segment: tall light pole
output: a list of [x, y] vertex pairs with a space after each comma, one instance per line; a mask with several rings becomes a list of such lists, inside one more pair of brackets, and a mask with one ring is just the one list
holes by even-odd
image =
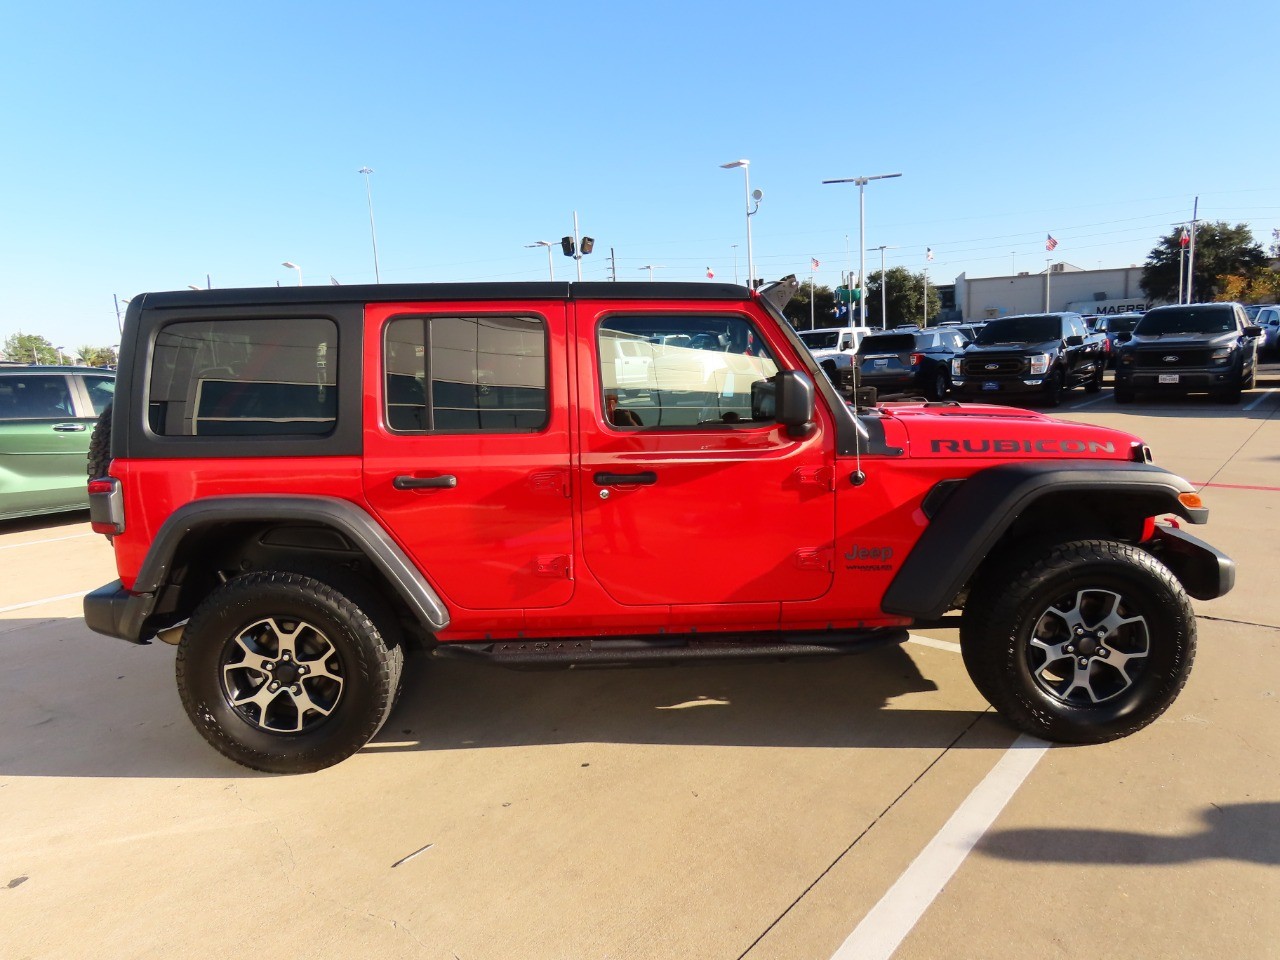
[[375, 282], [380, 284], [380, 277], [374, 220], [371, 195], [370, 175], [375, 171], [364, 165], [357, 172], [365, 176], [366, 184], [366, 192], [370, 223], [373, 255], [375, 270]]
[[654, 278], [653, 274], [654, 270], [664, 268], [664, 265], [644, 265], [637, 269], [641, 270], [645, 270], [649, 271], [649, 279], [651, 283]]
[[548, 241], [539, 240], [531, 244], [526, 244], [524, 248], [532, 248], [545, 247], [547, 251], [550, 280], [555, 281], [552, 251], [554, 244]]
[[1050, 312], [1050, 283], [1052, 260], [1046, 257], [1045, 305], [1044, 312], [1046, 313]]
[[1198, 223], [1198, 195], [1193, 206], [1193, 217], [1191, 221], [1191, 226], [1188, 257], [1186, 302], [1189, 304], [1193, 302], [1194, 266], [1197, 227]]
[[859, 186], [859, 213], [860, 261], [859, 282], [861, 289], [859, 304], [860, 325], [866, 326], [866, 292], [865, 269], [865, 186], [872, 180], [895, 178], [903, 176], [900, 172], [888, 174], [829, 180], [821, 181], [825, 184], [854, 183]]
[[738, 244], [730, 244], [733, 251], [734, 265], [734, 281], [735, 285], [739, 285], [738, 263], [737, 254]]
[[[742, 168], [744, 172], [744, 186], [746, 201], [747, 256], [748, 264], [748, 285], [753, 291], [755, 287], [754, 280], [755, 276], [751, 224], [751, 217], [758, 211], [763, 195], [761, 190], [751, 191], [749, 181], [749, 167], [750, 161], [745, 158], [719, 165], [724, 169]], [[754, 199], [755, 209], [751, 208]]]
[[127, 306], [131, 301], [127, 298], [123, 300], [113, 293], [113, 300], [115, 304], [115, 310], [117, 318], [119, 330], [122, 334], [123, 330], [123, 318], [121, 312], [121, 303]]
[[895, 246], [881, 245], [876, 248], [881, 252], [881, 279], [882, 323], [882, 331], [887, 329], [887, 280], [885, 262], [885, 250], [898, 248]]
[[302, 272], [301, 267], [290, 261], [286, 261], [281, 264], [284, 267], [296, 270], [298, 274], [298, 286], [303, 286], [303, 281]]

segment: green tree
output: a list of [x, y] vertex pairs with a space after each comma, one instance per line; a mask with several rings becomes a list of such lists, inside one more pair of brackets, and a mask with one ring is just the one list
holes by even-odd
[[4, 353], [8, 359], [19, 362], [47, 364], [58, 364], [58, 351], [44, 336], [19, 333], [11, 334], [4, 342]]
[[[810, 301], [810, 289], [808, 283], [802, 283], [796, 294], [782, 311], [795, 329], [802, 330], [810, 329], [811, 316]], [[815, 285], [813, 289], [813, 307], [812, 314], [814, 327], [819, 328], [832, 325], [832, 315], [835, 305], [835, 293], [830, 287], [823, 285]]]
[[[1199, 302], [1212, 301], [1224, 289], [1223, 277], [1232, 276], [1248, 277], [1266, 266], [1266, 255], [1262, 247], [1254, 240], [1247, 224], [1242, 223], [1232, 226], [1223, 221], [1203, 223], [1196, 231], [1194, 273], [1192, 296]], [[1182, 251], [1178, 229], [1161, 238], [1149, 255], [1143, 269], [1141, 285], [1150, 299], [1172, 302], [1179, 301], [1178, 283]]]
[[83, 345], [76, 350], [81, 363], [89, 366], [100, 367], [115, 366], [117, 362], [116, 352], [111, 347], [100, 347], [88, 345]]
[[[879, 327], [882, 313], [882, 297], [885, 303], [886, 324], [889, 328], [906, 323], [921, 325], [925, 322], [924, 273], [914, 273], [903, 267], [892, 267], [883, 274], [877, 272], [869, 276], [867, 286], [868, 293], [867, 308], [868, 326]], [[931, 284], [928, 289], [927, 317], [932, 318], [940, 312], [940, 301], [935, 287]]]

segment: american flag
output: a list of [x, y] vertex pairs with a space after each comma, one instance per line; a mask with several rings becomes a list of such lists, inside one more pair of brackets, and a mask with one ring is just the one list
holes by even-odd
[[934, 261], [934, 256], [933, 252], [931, 248], [926, 248], [926, 261]]
[[811, 269], [815, 272], [820, 266], [820, 261], [815, 258], [811, 258]]
[[1058, 246], [1058, 241], [1049, 234], [1046, 241], [1045, 246], [1046, 251], [1052, 251]]
[[1183, 226], [1180, 231], [1179, 238], [1179, 244], [1182, 248], [1188, 246], [1189, 242], [1189, 235], [1185, 226]]
[[706, 270], [706, 277], [709, 279], [714, 278], [714, 273], [711, 267], [709, 265]]

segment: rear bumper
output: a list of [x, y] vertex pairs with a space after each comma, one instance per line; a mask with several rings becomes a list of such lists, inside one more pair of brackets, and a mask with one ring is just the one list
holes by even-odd
[[120, 581], [116, 580], [86, 595], [83, 602], [84, 618], [87, 626], [95, 632], [138, 644], [150, 643], [150, 637], [143, 638], [143, 627], [154, 605], [155, 595], [131, 593], [123, 588]]

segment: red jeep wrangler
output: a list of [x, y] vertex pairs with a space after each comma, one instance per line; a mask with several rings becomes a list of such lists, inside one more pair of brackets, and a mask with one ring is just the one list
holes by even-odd
[[134, 297], [124, 331], [114, 413], [100, 423], [90, 460], [92, 525], [112, 538], [120, 579], [85, 597], [85, 620], [93, 630], [141, 644], [155, 637], [177, 645], [177, 681], [185, 710], [207, 741], [231, 759], [263, 771], [304, 772], [342, 761], [375, 735], [396, 702], [406, 647], [512, 665], [579, 665], [847, 653], [907, 638], [909, 627], [958, 625], [965, 663], [978, 689], [1015, 727], [1052, 740], [1085, 743], [1125, 736], [1157, 718], [1182, 688], [1194, 658], [1195, 624], [1187, 596], [1217, 598], [1233, 586], [1233, 561], [1157, 517], [1208, 518], [1191, 484], [1155, 467], [1138, 438], [1012, 409], [929, 402], [855, 408], [834, 389], [779, 310], [796, 288], [791, 277], [757, 292], [726, 284], [547, 283], [288, 288], [161, 293]]

